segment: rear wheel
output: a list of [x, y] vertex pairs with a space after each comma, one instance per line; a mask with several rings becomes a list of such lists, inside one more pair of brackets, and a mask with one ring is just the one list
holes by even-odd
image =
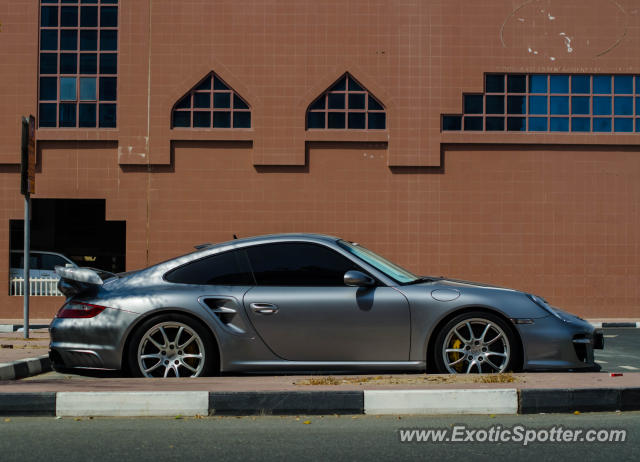
[[206, 376], [216, 372], [218, 368], [218, 360], [214, 341], [210, 333], [201, 325], [187, 316], [178, 314], [156, 316], [144, 322], [138, 327], [133, 336], [129, 347], [128, 356], [129, 368], [134, 376], [156, 378], [179, 377], [193, 377]]
[[448, 322], [438, 334], [435, 343], [435, 363], [439, 372], [452, 374], [463, 373], [499, 373], [514, 369], [517, 356], [518, 345], [511, 327], [498, 316], [484, 312], [471, 312], [459, 315]]

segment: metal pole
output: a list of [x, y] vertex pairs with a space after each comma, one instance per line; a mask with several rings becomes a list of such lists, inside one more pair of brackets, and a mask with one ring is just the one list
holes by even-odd
[[30, 206], [30, 196], [28, 192], [25, 195], [24, 237], [24, 274], [23, 278], [24, 284], [24, 300], [24, 305], [23, 309], [24, 319], [23, 325], [24, 331], [24, 338], [29, 339], [29, 313], [30, 277]]

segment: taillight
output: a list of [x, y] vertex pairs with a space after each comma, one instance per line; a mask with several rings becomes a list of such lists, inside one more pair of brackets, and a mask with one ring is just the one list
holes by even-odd
[[68, 302], [59, 310], [56, 316], [58, 318], [91, 318], [97, 316], [107, 307], [79, 302]]

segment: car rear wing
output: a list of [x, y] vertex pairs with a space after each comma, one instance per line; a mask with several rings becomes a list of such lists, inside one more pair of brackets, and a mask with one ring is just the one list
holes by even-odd
[[90, 295], [98, 290], [105, 280], [117, 277], [115, 274], [99, 269], [80, 267], [68, 267], [56, 266], [55, 271], [60, 277], [58, 284], [58, 288], [65, 296], [70, 297], [80, 294], [86, 295]]

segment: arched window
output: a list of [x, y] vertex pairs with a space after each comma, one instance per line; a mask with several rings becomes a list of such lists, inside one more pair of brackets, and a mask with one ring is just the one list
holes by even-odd
[[251, 113], [249, 105], [243, 98], [213, 72], [211, 72], [175, 104], [172, 111], [172, 128], [251, 128]]
[[307, 111], [306, 129], [329, 129], [382, 130], [386, 129], [386, 114], [383, 105], [365, 88], [348, 73], [346, 73], [326, 91], [310, 105]]

